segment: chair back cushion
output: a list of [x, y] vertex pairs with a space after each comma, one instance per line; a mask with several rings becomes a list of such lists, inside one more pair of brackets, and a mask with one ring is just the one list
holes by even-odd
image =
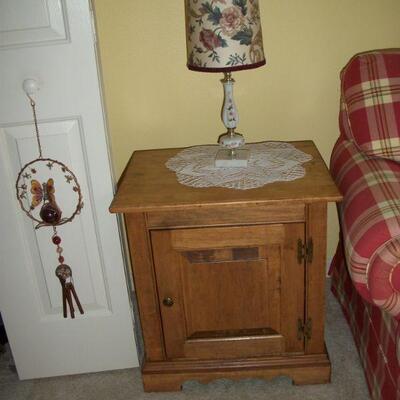
[[357, 146], [365, 155], [379, 157], [400, 161], [400, 49], [389, 49], [372, 51], [358, 54], [352, 58], [342, 71], [341, 76], [342, 83], [340, 124], [342, 129], [342, 135], [355, 142]]

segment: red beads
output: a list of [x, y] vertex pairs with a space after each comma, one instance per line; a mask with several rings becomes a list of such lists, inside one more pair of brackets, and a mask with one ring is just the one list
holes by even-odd
[[52, 241], [55, 245], [59, 245], [61, 242], [61, 238], [58, 236], [54, 236], [52, 237]]
[[56, 249], [56, 251], [58, 255], [58, 260], [60, 264], [63, 264], [64, 262], [64, 257], [62, 256], [63, 250], [63, 249], [60, 245], [60, 244], [62, 241], [61, 237], [59, 236], [55, 227], [53, 227], [54, 233], [52, 237], [52, 240], [53, 244], [57, 246]]
[[61, 217], [61, 212], [56, 205], [51, 204], [53, 203], [48, 202], [43, 205], [41, 209], [39, 214], [42, 219], [45, 223], [52, 224], [56, 224], [60, 221]]

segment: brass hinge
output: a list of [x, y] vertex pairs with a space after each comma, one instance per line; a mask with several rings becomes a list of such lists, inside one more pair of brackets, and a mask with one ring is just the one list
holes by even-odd
[[303, 321], [299, 317], [298, 321], [297, 332], [297, 336], [298, 340], [302, 340], [304, 337], [306, 340], [310, 340], [312, 336], [312, 319], [309, 318], [304, 324]]
[[299, 264], [303, 263], [305, 260], [307, 263], [311, 263], [313, 259], [313, 241], [310, 237], [307, 241], [307, 245], [303, 244], [303, 243], [302, 239], [298, 239], [297, 246], [297, 259]]

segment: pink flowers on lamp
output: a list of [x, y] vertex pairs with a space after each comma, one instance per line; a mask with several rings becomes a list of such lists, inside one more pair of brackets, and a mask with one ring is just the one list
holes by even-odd
[[222, 17], [219, 21], [223, 32], [227, 36], [231, 37], [238, 33], [245, 24], [245, 19], [240, 8], [236, 6], [232, 6], [223, 10]]
[[201, 42], [207, 50], [211, 51], [217, 48], [222, 46], [222, 42], [221, 38], [216, 35], [212, 30], [208, 29], [203, 29], [200, 33], [200, 37], [199, 37]]

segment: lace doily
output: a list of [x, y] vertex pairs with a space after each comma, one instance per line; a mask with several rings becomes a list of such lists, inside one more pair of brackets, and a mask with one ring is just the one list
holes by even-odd
[[251, 151], [247, 168], [218, 168], [214, 166], [215, 155], [220, 148], [218, 145], [208, 145], [191, 147], [183, 150], [166, 162], [166, 167], [175, 172], [178, 180], [182, 184], [193, 187], [201, 188], [206, 187], [220, 187], [244, 190], [257, 188], [276, 181], [291, 181], [305, 176], [305, 170], [302, 164], [313, 159], [312, 156], [297, 149], [292, 144], [281, 142], [264, 142], [253, 144], [243, 146]]

